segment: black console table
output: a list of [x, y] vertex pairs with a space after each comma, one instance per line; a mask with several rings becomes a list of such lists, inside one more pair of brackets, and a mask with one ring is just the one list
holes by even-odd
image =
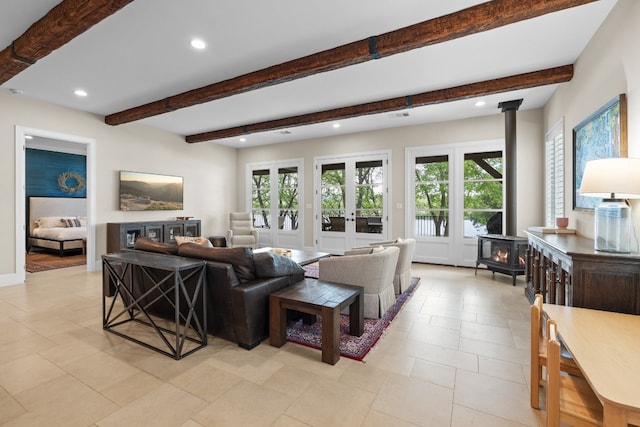
[[[114, 285], [113, 298], [103, 292], [103, 329], [178, 360], [207, 345], [205, 280], [206, 262], [172, 256], [143, 252], [130, 251], [126, 252], [102, 255], [104, 287]], [[174, 308], [175, 314], [174, 325], [170, 328], [161, 326], [166, 321], [153, 316], [150, 312], [150, 307], [159, 300], [164, 300]], [[135, 325], [141, 325], [152, 328], [155, 332], [154, 344], [135, 337], [148, 337], [147, 328], [141, 332]], [[134, 277], [142, 277], [152, 285], [143, 291], [134, 285]], [[185, 287], [185, 282], [192, 278], [196, 283], [191, 292]], [[203, 319], [199, 319], [196, 310], [196, 304], [202, 304]]]

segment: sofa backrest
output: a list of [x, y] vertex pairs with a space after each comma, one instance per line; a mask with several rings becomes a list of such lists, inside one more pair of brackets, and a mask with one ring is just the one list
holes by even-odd
[[170, 255], [177, 255], [178, 246], [174, 244], [169, 243], [157, 242], [146, 237], [141, 236], [137, 238], [134, 244], [134, 249], [139, 250]]
[[224, 248], [210, 248], [194, 243], [185, 243], [178, 246], [177, 255], [186, 257], [231, 264], [240, 282], [246, 282], [256, 279], [253, 258], [253, 252], [251, 248], [246, 247]]

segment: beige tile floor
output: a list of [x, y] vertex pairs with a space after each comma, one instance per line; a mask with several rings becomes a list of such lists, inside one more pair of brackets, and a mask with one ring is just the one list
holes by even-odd
[[101, 273], [87, 273], [82, 266], [28, 275], [26, 284], [0, 288], [0, 426], [456, 426], [540, 426], [542, 415], [529, 407], [528, 342], [529, 333], [528, 308], [522, 276], [514, 288], [509, 277], [480, 270], [476, 277], [472, 269], [413, 264], [413, 274], [422, 277], [421, 285], [363, 363], [343, 358], [334, 366], [321, 363], [319, 351], [289, 343], [280, 349], [270, 347], [266, 342], [249, 352], [220, 339], [212, 338], [208, 347], [177, 361], [102, 331]]

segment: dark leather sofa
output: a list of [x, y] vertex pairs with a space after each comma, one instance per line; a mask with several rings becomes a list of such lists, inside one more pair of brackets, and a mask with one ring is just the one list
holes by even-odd
[[[235, 342], [242, 348], [251, 349], [256, 346], [268, 336], [269, 309], [268, 297], [270, 293], [287, 287], [304, 279], [304, 270], [297, 264], [288, 258], [268, 252], [254, 253], [252, 249], [243, 247], [231, 248], [209, 248], [193, 243], [185, 243], [178, 246], [169, 244], [155, 242], [145, 238], [139, 238], [135, 244], [135, 249], [159, 253], [169, 256], [177, 256], [206, 260], [206, 321], [209, 334]], [[149, 312], [170, 319], [175, 319], [174, 309], [171, 303], [173, 293], [169, 293], [166, 298], [157, 299], [157, 295], [150, 295], [146, 303], [150, 303]], [[140, 271], [134, 274], [134, 282], [137, 292], [144, 292], [150, 288], [151, 280]], [[185, 282], [187, 289], [191, 296], [195, 288], [195, 278]], [[202, 305], [197, 303], [196, 309], [199, 319], [203, 318]]]

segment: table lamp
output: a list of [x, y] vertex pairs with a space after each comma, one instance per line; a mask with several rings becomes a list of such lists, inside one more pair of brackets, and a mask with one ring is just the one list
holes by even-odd
[[603, 198], [602, 202], [595, 209], [595, 250], [603, 252], [624, 253], [630, 253], [632, 230], [632, 222], [631, 209], [624, 199], [640, 198], [640, 159], [619, 157], [594, 160], [586, 162], [580, 190], [580, 195]]

